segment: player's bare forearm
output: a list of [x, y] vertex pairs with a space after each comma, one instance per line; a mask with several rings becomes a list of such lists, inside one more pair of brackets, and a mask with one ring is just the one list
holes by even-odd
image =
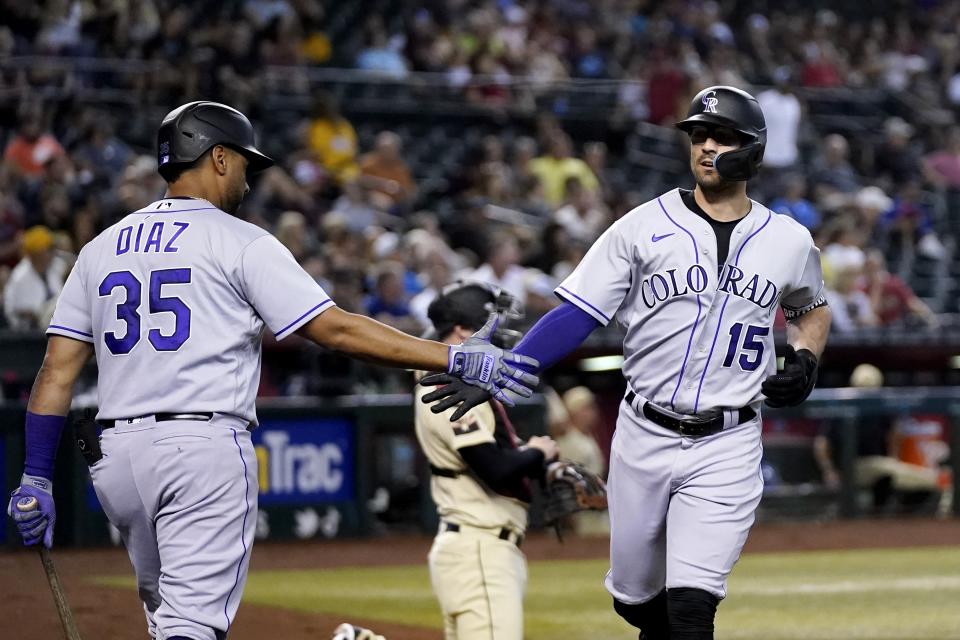
[[389, 326], [367, 317], [347, 312], [334, 306], [303, 326], [297, 333], [328, 349], [376, 364], [430, 371], [446, 371], [448, 364], [448, 345], [411, 336]]
[[806, 349], [810, 351], [820, 358], [825, 347], [832, 320], [832, 313], [828, 306], [821, 306], [787, 323], [787, 333], [788, 343], [797, 350]]
[[33, 385], [27, 410], [35, 414], [65, 416], [69, 411], [74, 385], [81, 371], [93, 352], [93, 347], [88, 343], [60, 336], [50, 336], [43, 362]]

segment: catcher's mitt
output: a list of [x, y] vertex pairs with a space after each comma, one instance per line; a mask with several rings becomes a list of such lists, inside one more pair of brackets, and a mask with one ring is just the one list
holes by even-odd
[[607, 506], [607, 490], [602, 478], [578, 464], [567, 460], [558, 460], [548, 465], [545, 476], [545, 489], [544, 522], [549, 525], [557, 525], [566, 516], [584, 510], [605, 510]]

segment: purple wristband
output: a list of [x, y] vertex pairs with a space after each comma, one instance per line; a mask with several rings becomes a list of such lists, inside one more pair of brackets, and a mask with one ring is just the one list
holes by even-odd
[[66, 421], [65, 416], [35, 414], [28, 411], [26, 415], [25, 428], [25, 444], [26, 452], [24, 472], [29, 475], [36, 476], [52, 480], [56, 454], [62, 431]]

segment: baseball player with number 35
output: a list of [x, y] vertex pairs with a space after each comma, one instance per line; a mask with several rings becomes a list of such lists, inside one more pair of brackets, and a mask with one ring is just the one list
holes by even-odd
[[[746, 184], [758, 171], [766, 142], [765, 118], [754, 97], [734, 87], [714, 86], [699, 92], [679, 126], [690, 138], [690, 164], [696, 185], [692, 191], [674, 189], [628, 212], [598, 239], [576, 269], [555, 291], [564, 303], [543, 317], [514, 349], [549, 366], [573, 350], [594, 328], [615, 318], [626, 327], [623, 370], [628, 384], [613, 439], [608, 483], [611, 530], [611, 568], [604, 580], [618, 614], [640, 630], [640, 640], [712, 640], [717, 604], [725, 597], [727, 580], [744, 546], [762, 493], [760, 408], [763, 401], [774, 407], [800, 404], [812, 391], [832, 316], [825, 302], [819, 253], [808, 231], [790, 218], [775, 214], [746, 195]], [[423, 397], [438, 412], [458, 404], [453, 420], [487, 393], [448, 378], [449, 384]], [[777, 370], [772, 329], [778, 306], [789, 320], [783, 370]]]
[[[49, 328], [47, 351], [27, 405], [25, 471], [8, 507], [26, 544], [52, 545], [56, 514], [52, 491], [54, 460], [77, 376], [93, 352], [98, 366], [99, 424], [103, 434], [84, 447], [93, 484], [107, 517], [119, 529], [135, 571], [151, 637], [163, 640], [220, 640], [226, 637], [242, 596], [257, 519], [257, 462], [249, 431], [256, 426], [255, 399], [260, 373], [260, 339], [266, 326], [280, 341], [295, 333], [332, 350], [382, 365], [449, 373], [471, 384], [483, 385], [508, 405], [513, 394], [529, 395], [537, 377], [516, 368], [536, 363], [490, 345], [496, 318], [459, 346], [414, 338], [368, 318], [342, 311], [273, 235], [233, 216], [248, 190], [247, 176], [274, 163], [255, 147], [252, 124], [238, 110], [214, 102], [192, 102], [167, 114], [158, 131], [158, 169], [169, 185], [166, 197], [128, 215], [83, 248], [59, 299]], [[24, 512], [15, 507], [23, 498], [36, 498], [39, 508]]]

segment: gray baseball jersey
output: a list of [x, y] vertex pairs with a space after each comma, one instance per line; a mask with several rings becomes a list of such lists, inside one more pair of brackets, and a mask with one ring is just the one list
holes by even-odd
[[100, 234], [82, 250], [60, 296], [47, 332], [93, 343], [99, 370], [99, 418], [116, 419], [166, 412], [216, 412], [234, 415], [256, 423], [255, 398], [260, 376], [260, 340], [265, 324], [280, 341], [335, 303], [297, 263], [288, 250], [267, 231], [229, 215], [203, 199], [171, 198], [157, 201], [133, 213]]
[[709, 224], [685, 206], [676, 189], [632, 210], [614, 224], [597, 240], [571, 275], [555, 291], [605, 325], [615, 318], [626, 327], [624, 374], [634, 391], [657, 405], [683, 413], [697, 413], [723, 407], [739, 407], [760, 401], [760, 382], [776, 369], [771, 327], [778, 304], [788, 317], [799, 315], [823, 301], [823, 282], [819, 254], [808, 231], [790, 218], [773, 213], [755, 201], [750, 212], [734, 229], [726, 264], [718, 264], [715, 237]]
[[[819, 252], [805, 228], [753, 201], [751, 211], [734, 225], [726, 260], [719, 264], [717, 237], [709, 222], [687, 207], [676, 189], [630, 211], [600, 237], [571, 275], [558, 288], [556, 293], [606, 325], [614, 317], [626, 327], [624, 374], [635, 395], [621, 404], [611, 451], [608, 481], [611, 533], [611, 568], [605, 583], [608, 590], [621, 603], [645, 603], [667, 587], [699, 588], [723, 599], [727, 580], [744, 544], [762, 494], [760, 409], [762, 379], [776, 370], [772, 327], [777, 306], [794, 318], [824, 303]], [[688, 437], [648, 419], [643, 410], [647, 400], [674, 419], [723, 411], [723, 430], [703, 437]], [[754, 413], [740, 410], [750, 404]]]

